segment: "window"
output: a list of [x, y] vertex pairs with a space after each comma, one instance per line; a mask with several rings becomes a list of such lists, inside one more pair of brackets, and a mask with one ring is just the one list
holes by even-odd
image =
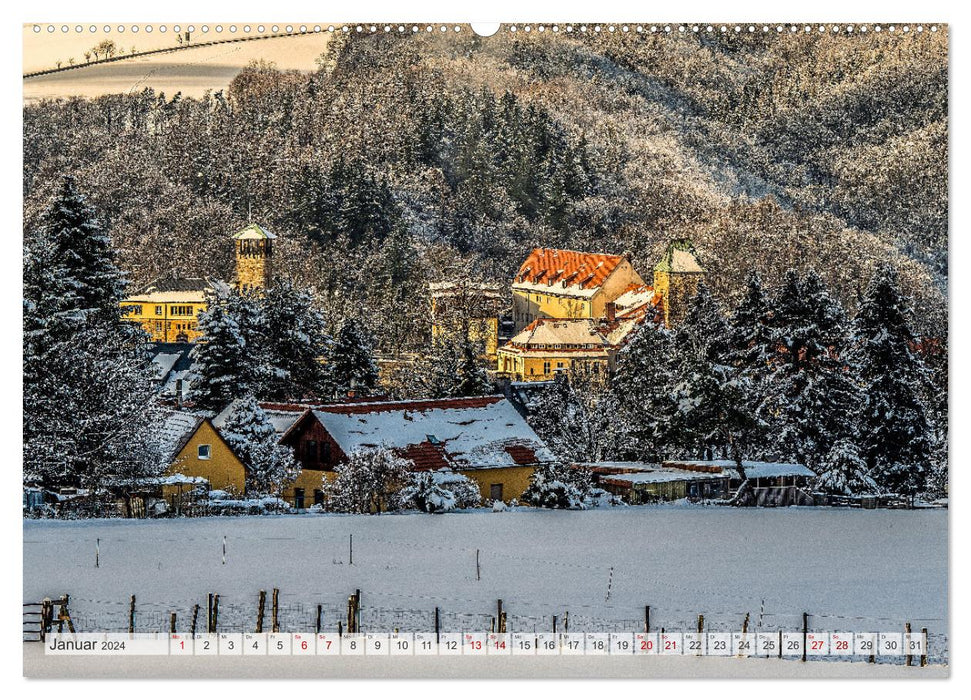
[[502, 482], [497, 484], [490, 484], [490, 499], [494, 501], [499, 501], [503, 500], [503, 486]]
[[331, 446], [329, 442], [325, 441], [325, 442], [320, 443], [320, 461], [329, 464], [331, 460]]
[[143, 311], [142, 305], [131, 305], [127, 307], [126, 312], [129, 315], [142, 315]]
[[324, 492], [320, 489], [315, 489], [313, 495], [314, 505], [323, 505], [324, 501]]
[[163, 315], [164, 307], [160, 305], [156, 305], [158, 306], [155, 306], [155, 316], [159, 316]]
[[544, 364], [543, 373], [545, 374], [549, 374], [551, 370], [551, 364], [549, 361], [545, 361]]
[[305, 496], [305, 490], [301, 488], [294, 488], [294, 507], [297, 509], [302, 509], [306, 506], [304, 504]]
[[557, 368], [562, 368], [564, 367], [564, 363], [562, 362], [557, 362]]
[[201, 460], [209, 460], [211, 457], [211, 444], [200, 444], [197, 451], [198, 459]]
[[304, 450], [304, 455], [307, 460], [318, 461], [318, 443], [314, 440], [306, 440]]
[[163, 323], [160, 321], [156, 321], [155, 326], [156, 333], [157, 332], [162, 332], [163, 328]]

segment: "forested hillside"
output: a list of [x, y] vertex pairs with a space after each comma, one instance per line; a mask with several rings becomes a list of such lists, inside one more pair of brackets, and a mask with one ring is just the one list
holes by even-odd
[[228, 91], [197, 100], [148, 92], [25, 106], [24, 194], [27, 235], [63, 174], [73, 174], [107, 225], [132, 284], [142, 284], [174, 268], [186, 275], [232, 275], [230, 234], [255, 219], [280, 235], [277, 269], [314, 288], [332, 325], [346, 316], [362, 317], [384, 351], [408, 349], [428, 338], [426, 282], [461, 275], [507, 283], [531, 246], [543, 245], [629, 254], [646, 277], [670, 237], [692, 238], [715, 296], [726, 308], [740, 300], [751, 267], [770, 285], [780, 283], [787, 268], [814, 269], [851, 311], [878, 261], [892, 260], [899, 269], [901, 284], [914, 299], [921, 334], [946, 339], [947, 239], [947, 33], [779, 34], [501, 33], [488, 39], [462, 34], [337, 36], [314, 73], [280, 72], [271, 65], [252, 66], [237, 77]]

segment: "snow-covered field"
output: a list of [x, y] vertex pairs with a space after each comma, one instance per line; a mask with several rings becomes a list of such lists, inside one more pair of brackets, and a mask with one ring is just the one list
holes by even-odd
[[[932, 661], [946, 659], [947, 512], [942, 510], [894, 511], [811, 508], [739, 509], [712, 507], [630, 507], [573, 512], [524, 509], [500, 513], [481, 511], [441, 515], [411, 514], [371, 516], [319, 515], [168, 520], [24, 521], [24, 602], [70, 593], [72, 613], [80, 630], [127, 630], [130, 595], [136, 595], [137, 631], [167, 630], [170, 611], [177, 612], [179, 631], [188, 629], [193, 604], [201, 605], [200, 626], [205, 616], [207, 593], [219, 593], [219, 629], [250, 632], [255, 625], [258, 591], [279, 587], [282, 631], [313, 630], [318, 603], [323, 606], [323, 628], [335, 629], [351, 592], [361, 589], [363, 629], [431, 630], [434, 607], [440, 607], [443, 631], [487, 630], [498, 598], [504, 601], [510, 631], [548, 630], [555, 614], [561, 627], [568, 611], [570, 631], [641, 631], [645, 606], [650, 604], [652, 629], [694, 630], [700, 613], [711, 631], [739, 630], [746, 613], [751, 615], [750, 630], [800, 629], [803, 611], [810, 613], [810, 628], [822, 631], [901, 631], [905, 622], [930, 629]], [[95, 540], [100, 537], [100, 568], [95, 568]], [[353, 535], [353, 566], [349, 562], [349, 535]], [[476, 578], [476, 548], [479, 552], [481, 580]], [[222, 563], [223, 536], [227, 544], [226, 564]]]

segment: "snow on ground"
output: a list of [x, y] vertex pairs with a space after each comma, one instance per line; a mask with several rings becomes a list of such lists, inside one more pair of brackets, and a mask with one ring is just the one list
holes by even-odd
[[[220, 594], [219, 629], [247, 631], [255, 626], [258, 591], [279, 587], [282, 631], [313, 630], [317, 604], [323, 605], [323, 627], [333, 630], [346, 609], [347, 596], [357, 588], [362, 590], [362, 625], [365, 630], [432, 630], [433, 609], [441, 607], [443, 631], [487, 630], [498, 598], [504, 601], [510, 631], [548, 630], [555, 614], [561, 627], [568, 610], [570, 631], [640, 631], [646, 604], [651, 606], [652, 629], [695, 630], [697, 614], [703, 614], [710, 631], [738, 631], [746, 612], [751, 615], [750, 630], [800, 629], [802, 612], [810, 613], [810, 628], [822, 631], [902, 631], [904, 622], [931, 630], [931, 660], [946, 658], [947, 512], [943, 510], [868, 510], [812, 508], [754, 509], [649, 506], [581, 511], [520, 510], [368, 516], [313, 515], [157, 520], [24, 521], [24, 601], [70, 593], [71, 609], [80, 630], [127, 630], [129, 596], [136, 595], [137, 631], [167, 630], [169, 611], [178, 613], [178, 630], [187, 630], [193, 604], [200, 604], [204, 621], [208, 592]], [[95, 538], [100, 538], [100, 568], [95, 568]], [[480, 550], [481, 580], [476, 580], [476, 549]], [[349, 564], [349, 535], [353, 535], [353, 565]], [[223, 536], [227, 543], [227, 562], [222, 564]]]

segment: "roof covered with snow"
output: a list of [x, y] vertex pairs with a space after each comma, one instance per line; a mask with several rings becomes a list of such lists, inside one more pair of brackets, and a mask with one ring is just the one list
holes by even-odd
[[659, 470], [617, 474], [602, 477], [600, 482], [604, 482], [633, 485], [640, 484], [665, 483], [685, 481], [720, 480], [729, 478], [728, 473], [711, 473], [672, 469], [657, 469]]
[[205, 419], [204, 415], [182, 411], [171, 411], [165, 416], [160, 433], [162, 452], [167, 462], [171, 462], [188, 442], [199, 426]]
[[557, 249], [535, 248], [522, 265], [515, 278], [512, 287], [519, 290], [552, 293], [588, 298], [596, 294], [607, 279], [621, 263], [626, 259], [622, 256]]
[[612, 322], [594, 319], [564, 319], [540, 318], [534, 320], [515, 336], [509, 340], [504, 349], [514, 348], [531, 352], [554, 350], [591, 351], [604, 352], [615, 349], [625, 342], [630, 334], [641, 323], [639, 318], [618, 319]]
[[312, 412], [346, 455], [362, 448], [383, 446], [397, 450], [419, 468], [438, 468], [450, 466], [459, 469], [494, 468], [520, 466], [552, 461], [555, 457], [509, 402], [501, 396], [486, 396], [435, 400], [362, 403], [329, 405]]
[[[303, 415], [307, 407], [300, 407], [296, 405], [286, 408], [280, 404], [260, 402], [259, 405], [277, 434], [282, 436]], [[227, 421], [244, 401], [240, 399], [235, 399], [230, 403], [212, 419], [212, 425], [221, 431]]]
[[237, 240], [245, 240], [276, 239], [277, 235], [257, 224], [252, 223], [232, 236]]
[[[774, 463], [742, 460], [742, 465], [748, 478], [773, 478], [789, 476], [814, 477], [815, 473], [804, 465], [796, 463]], [[679, 460], [677, 461], [664, 461], [663, 468], [677, 468], [695, 471], [703, 470], [708, 471], [717, 470], [728, 473], [734, 478], [739, 478], [735, 468], [735, 462], [730, 460]]]

